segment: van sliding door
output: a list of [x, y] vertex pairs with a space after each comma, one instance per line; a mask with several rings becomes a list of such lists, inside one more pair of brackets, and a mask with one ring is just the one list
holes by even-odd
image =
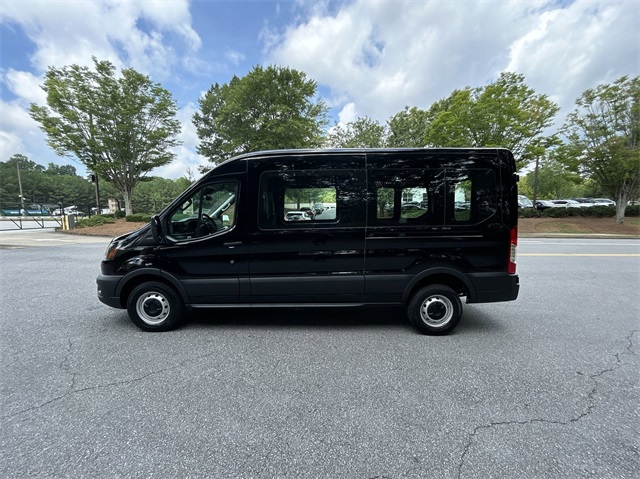
[[363, 270], [364, 263], [365, 189], [365, 175], [362, 156], [350, 164], [353, 168], [342, 168], [334, 155], [325, 162], [320, 158], [302, 164], [307, 168], [301, 168], [300, 160], [285, 158], [276, 163], [259, 164], [251, 178], [258, 182], [258, 222], [256, 231], [249, 235], [251, 303], [303, 303], [336, 304], [361, 302], [364, 287]]

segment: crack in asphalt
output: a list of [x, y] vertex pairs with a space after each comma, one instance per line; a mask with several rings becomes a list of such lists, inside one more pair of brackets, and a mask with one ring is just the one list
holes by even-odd
[[60, 365], [60, 369], [66, 373], [71, 376], [71, 383], [69, 387], [70, 390], [74, 390], [75, 388], [77, 373], [71, 371], [70, 360], [72, 354], [73, 348], [73, 344], [71, 340], [68, 340], [68, 345], [63, 360]]
[[[482, 430], [487, 430], [495, 427], [515, 425], [518, 426], [539, 423], [565, 426], [577, 422], [590, 415], [595, 408], [594, 397], [597, 391], [598, 387], [597, 379], [606, 374], [614, 371], [622, 366], [622, 362], [620, 358], [620, 353], [613, 354], [617, 361], [614, 366], [589, 375], [589, 379], [595, 384], [586, 397], [587, 406], [581, 414], [566, 421], [559, 421], [546, 419], [534, 418], [522, 421], [512, 421], [492, 422], [488, 424], [476, 427], [469, 436], [469, 440], [466, 443], [459, 461], [457, 478], [460, 479], [462, 475], [462, 470], [465, 464], [465, 459], [473, 444], [474, 440]], [[632, 330], [626, 338], [628, 344], [625, 349], [624, 353], [632, 356], [636, 354], [632, 351], [633, 345], [633, 336], [640, 331], [640, 330]], [[578, 374], [585, 375], [579, 371]]]
[[19, 416], [42, 408], [76, 394], [114, 387], [128, 385], [144, 380], [150, 377], [180, 368], [189, 363], [200, 360], [216, 354], [212, 352], [184, 360], [178, 363], [166, 368], [150, 372], [141, 376], [125, 380], [115, 381], [110, 382], [87, 387], [79, 389], [75, 389], [76, 378], [78, 373], [72, 372], [69, 364], [71, 355], [73, 348], [73, 344], [70, 340], [65, 353], [65, 356], [59, 366], [64, 372], [71, 375], [71, 384], [68, 391], [62, 394], [37, 405], [0, 417], [2, 421], [9, 420]]

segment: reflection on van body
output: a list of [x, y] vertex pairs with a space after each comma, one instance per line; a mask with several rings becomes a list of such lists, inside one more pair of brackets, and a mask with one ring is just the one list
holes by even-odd
[[240, 156], [223, 163], [194, 184], [144, 228], [111, 241], [98, 281], [98, 299], [112, 307], [127, 308], [132, 321], [144, 330], [161, 331], [177, 327], [186, 309], [223, 307], [354, 306], [369, 304], [403, 304], [412, 323], [424, 333], [439, 334], [451, 331], [461, 319], [461, 298], [474, 303], [516, 300], [520, 284], [514, 267], [517, 241], [517, 179], [513, 155], [505, 149], [360, 149], [356, 150], [292, 150], [260, 152]]

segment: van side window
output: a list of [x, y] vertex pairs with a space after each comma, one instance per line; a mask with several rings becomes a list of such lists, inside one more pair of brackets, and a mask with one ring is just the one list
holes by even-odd
[[207, 236], [230, 228], [235, 224], [236, 218], [235, 206], [237, 195], [237, 182], [226, 182], [207, 185], [197, 190], [172, 212], [169, 218], [169, 235], [178, 240], [183, 240]]
[[494, 215], [497, 210], [497, 185], [494, 171], [489, 169], [446, 169], [447, 192], [446, 199], [446, 209], [447, 213], [446, 224], [476, 224], [485, 220]]
[[268, 171], [261, 174], [258, 210], [258, 224], [261, 229], [317, 227], [350, 226], [364, 225], [364, 171], [324, 170], [300, 170], [298, 171]]
[[442, 169], [421, 170], [402, 169], [404, 170], [371, 170], [369, 176], [369, 190], [375, 199], [375, 215], [370, 211], [371, 225], [434, 224], [442, 224], [443, 215], [438, 210], [435, 199], [443, 195], [444, 187], [444, 173]]

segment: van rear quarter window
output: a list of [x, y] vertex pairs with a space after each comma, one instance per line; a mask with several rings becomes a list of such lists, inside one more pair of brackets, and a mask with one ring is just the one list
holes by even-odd
[[444, 168], [436, 169], [373, 170], [369, 172], [370, 196], [375, 200], [375, 211], [370, 210], [371, 224], [379, 226], [392, 225], [445, 225], [481, 223], [492, 216], [497, 212], [498, 194], [495, 172], [489, 169], [479, 168]]

